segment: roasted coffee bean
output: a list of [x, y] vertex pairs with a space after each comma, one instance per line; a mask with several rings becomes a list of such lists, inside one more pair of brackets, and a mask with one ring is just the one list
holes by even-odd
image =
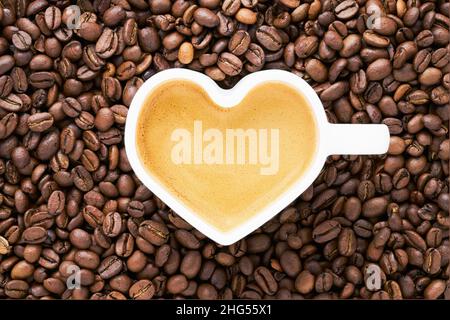
[[113, 255], [108, 257], [101, 261], [97, 271], [102, 279], [106, 280], [111, 278], [115, 276], [121, 272], [123, 268], [123, 264], [121, 260], [116, 256]]
[[178, 59], [181, 63], [186, 64], [188, 64], [192, 62], [194, 58], [194, 49], [193, 45], [189, 42], [185, 42], [181, 44], [178, 53]]
[[31, 131], [36, 132], [42, 132], [50, 128], [53, 124], [54, 120], [53, 116], [50, 113], [44, 112], [40, 113], [36, 113], [30, 116], [27, 121], [28, 126]]
[[351, 18], [358, 12], [359, 8], [359, 7], [356, 1], [352, 0], [346, 0], [342, 2], [337, 6], [336, 7], [334, 11], [336, 15], [339, 19], [346, 20], [350, 19]]
[[23, 31], [19, 31], [14, 34], [13, 33], [12, 40], [11, 38], [13, 44], [18, 50], [25, 51], [29, 49], [32, 43], [32, 39], [30, 35], [27, 32]]
[[338, 236], [341, 231], [341, 226], [338, 221], [333, 220], [329, 220], [322, 223], [315, 228], [314, 228], [312, 236], [315, 242], [320, 243], [328, 242], [328, 241], [332, 240]]
[[154, 296], [155, 292], [155, 287], [151, 281], [149, 280], [139, 280], [131, 286], [129, 290], [129, 294], [132, 299], [141, 300], [148, 300], [152, 298]]
[[188, 248], [189, 249], [199, 249], [201, 245], [200, 241], [191, 233], [185, 230], [180, 229], [175, 232], [175, 237], [180, 244], [184, 247]]
[[15, 60], [13, 56], [7, 55], [1, 55], [0, 58], [0, 75], [2, 75], [6, 74], [9, 70], [13, 68], [15, 64]]
[[51, 7], [46, 8], [44, 17], [46, 26], [51, 30], [55, 30], [56, 29], [60, 26], [61, 22], [62, 15], [61, 12], [59, 8], [55, 6], [51, 6]]
[[13, 88], [14, 84], [14, 82], [12, 78], [9, 76], [5, 75], [0, 77], [0, 97], [4, 97], [8, 96], [11, 92]]
[[267, 268], [263, 267], [258, 267], [254, 272], [254, 274], [255, 280], [260, 289], [265, 293], [269, 295], [271, 295], [275, 294], [278, 289], [278, 285], [272, 274]]
[[[450, 79], [448, 68], [448, 4], [443, 2], [369, 1], [314, 1], [200, 0], [196, 2], [160, 0], [78, 0], [81, 17], [67, 1], [5, 1], [0, 8], [0, 131], [0, 298], [127, 299], [182, 298], [216, 299], [275, 298], [433, 299], [448, 298], [448, 169], [445, 163], [449, 159], [448, 114]], [[295, 202], [256, 231], [229, 247], [215, 244], [173, 212], [138, 181], [127, 158], [123, 142], [128, 107], [140, 86], [155, 73], [173, 67], [184, 67], [205, 73], [225, 89], [232, 87], [246, 74], [265, 69], [283, 69], [304, 78], [320, 96], [330, 123], [384, 123], [392, 136], [387, 154], [366, 156], [330, 156], [316, 181]], [[65, 280], [72, 275], [68, 267], [80, 267], [81, 289], [65, 290]], [[381, 283], [376, 289], [368, 285], [370, 266], [381, 268]]]
[[296, 55], [300, 58], [306, 58], [312, 56], [316, 51], [319, 45], [319, 41], [317, 37], [318, 36], [305, 36], [303, 37], [299, 37], [295, 42], [295, 51]]
[[265, 48], [270, 51], [277, 51], [281, 48], [282, 44], [282, 39], [277, 29], [273, 27], [263, 25], [256, 30], [256, 37], [259, 43]]
[[155, 245], [160, 246], [168, 241], [168, 236], [169, 232], [166, 226], [162, 223], [155, 221], [151, 220], [143, 221], [139, 227], [139, 234], [147, 241]]
[[47, 238], [47, 231], [43, 228], [38, 226], [35, 226], [25, 229], [22, 235], [22, 239], [24, 243], [33, 244], [38, 244], [44, 242]]
[[95, 252], [87, 250], [79, 250], [75, 253], [74, 258], [74, 262], [80, 267], [92, 270], [97, 268], [98, 267], [100, 263], [100, 259], [98, 255]]
[[9, 253], [10, 249], [8, 240], [0, 236], [0, 255], [7, 255], [5, 254]]
[[109, 237], [114, 237], [118, 236], [122, 228], [122, 219], [119, 213], [117, 212], [108, 212], [110, 213], [106, 214], [103, 220], [103, 226], [102, 224], [104, 234]]
[[328, 78], [328, 71], [326, 67], [320, 60], [316, 59], [311, 59], [306, 62], [305, 66], [305, 70], [308, 74], [314, 81], [321, 82], [325, 82]]
[[102, 33], [95, 46], [95, 50], [99, 58], [105, 59], [110, 58], [116, 51], [119, 44], [119, 40], [117, 35], [112, 29], [106, 28], [105, 28]]
[[381, 80], [388, 76], [391, 73], [392, 69], [390, 62], [388, 59], [377, 59], [368, 66], [366, 72], [368, 80], [371, 81]]
[[25, 298], [28, 293], [29, 287], [28, 283], [22, 280], [11, 280], [6, 283], [6, 284], [4, 288], [4, 293], [5, 293], [7, 297], [14, 299], [21, 299]]
[[145, 207], [143, 203], [139, 201], [135, 200], [128, 202], [128, 204], [127, 211], [129, 215], [135, 218], [139, 218], [142, 217], [145, 213]]
[[231, 38], [229, 42], [228, 43], [228, 48], [232, 54], [239, 56], [245, 53], [247, 50], [250, 44], [251, 40], [249, 33], [243, 30], [238, 30]]
[[223, 53], [219, 56], [217, 64], [220, 69], [226, 74], [231, 76], [236, 75], [240, 73], [242, 69], [242, 62], [239, 58], [232, 54], [227, 52]]
[[49, 72], [45, 71], [40, 71], [32, 73], [29, 77], [29, 82], [34, 88], [41, 89], [47, 89], [51, 87], [55, 83], [55, 79], [53, 74]]
[[265, 55], [264, 51], [259, 45], [252, 43], [251, 43], [248, 48], [248, 49], [245, 54], [245, 58], [253, 65], [257, 67], [261, 67], [264, 63], [265, 59]]
[[0, 108], [5, 111], [12, 112], [16, 112], [20, 111], [23, 107], [23, 103], [22, 99], [18, 96], [12, 93], [4, 97], [0, 97]]
[[177, 294], [183, 292], [188, 286], [188, 282], [185, 276], [183, 275], [174, 275], [167, 279], [166, 287], [168, 291], [172, 294]]
[[211, 28], [212, 28], [216, 27], [219, 23], [219, 19], [215, 13], [209, 9], [207, 8], [203, 8], [199, 7], [201, 8], [196, 9], [193, 15], [194, 20], [199, 24], [206, 27]]
[[93, 182], [92, 177], [88, 171], [82, 166], [76, 166], [72, 171], [72, 173], [74, 185], [82, 191], [86, 192], [92, 189], [93, 187]]

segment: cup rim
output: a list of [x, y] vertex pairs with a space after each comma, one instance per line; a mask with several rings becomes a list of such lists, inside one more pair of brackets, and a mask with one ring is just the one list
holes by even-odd
[[[224, 245], [229, 245], [241, 239], [261, 226], [280, 212], [296, 199], [299, 195], [311, 185], [322, 169], [327, 156], [326, 146], [324, 140], [329, 124], [322, 103], [313, 88], [304, 80], [298, 76], [289, 72], [281, 70], [267, 70], [254, 72], [244, 77], [231, 89], [222, 89], [209, 77], [199, 72], [180, 68], [172, 68], [158, 73], [146, 80], [136, 93], [129, 108], [126, 121], [124, 142], [128, 160], [135, 173], [142, 183], [154, 194], [164, 202], [175, 212], [206, 236], [218, 243]], [[201, 86], [215, 103], [225, 108], [235, 106], [245, 97], [248, 92], [258, 85], [266, 82], [275, 81], [284, 83], [295, 89], [303, 95], [308, 102], [316, 123], [318, 139], [315, 153], [307, 170], [289, 187], [272, 202], [239, 226], [227, 231], [218, 229], [206, 221], [178, 199], [147, 171], [141, 162], [135, 144], [136, 129], [139, 115], [146, 99], [153, 91], [163, 83], [171, 80], [188, 80]]]

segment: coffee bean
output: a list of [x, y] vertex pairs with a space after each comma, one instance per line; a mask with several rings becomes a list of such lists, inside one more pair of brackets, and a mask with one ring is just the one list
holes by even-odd
[[104, 11], [103, 16], [103, 20], [105, 24], [106, 25], [112, 27], [110, 26], [115, 26], [125, 19], [126, 15], [126, 13], [124, 9], [120, 6], [113, 6], [109, 8]]
[[1, 55], [0, 58], [0, 76], [6, 74], [9, 70], [13, 68], [15, 64], [15, 60], [13, 56], [7, 55]]
[[119, 43], [118, 42], [119, 40], [117, 35], [112, 29], [106, 28], [105, 28], [102, 33], [95, 46], [95, 51], [100, 58], [105, 59], [110, 58], [116, 51]]
[[124, 24], [123, 31], [124, 41], [126, 45], [131, 46], [135, 45], [137, 41], [138, 33], [138, 26], [136, 20], [132, 18], [129, 19], [128, 18]]
[[73, 244], [76, 248], [81, 249], [88, 249], [91, 245], [92, 244], [91, 237], [89, 233], [81, 229], [78, 229], [78, 228], [71, 231], [69, 237], [71, 244]]
[[311, 56], [315, 53], [318, 48], [319, 44], [318, 38], [315, 36], [305, 36], [303, 37], [299, 37], [295, 42], [295, 51], [296, 55], [300, 58], [306, 58]]
[[354, 233], [352, 229], [348, 228], [344, 228], [340, 234], [339, 233], [338, 246], [339, 253], [343, 256], [352, 256], [355, 252], [357, 248], [357, 238]]
[[[353, 34], [349, 34], [348, 36], [344, 38], [343, 42], [343, 46], [339, 53], [342, 57], [347, 58], [351, 57], [354, 54], [360, 50], [361, 46], [361, 38], [359, 35]], [[383, 44], [381, 45], [384, 45], [384, 41]]]
[[59, 8], [55, 6], [50, 6], [52, 7], [48, 7], [45, 11], [45, 23], [47, 27], [51, 30], [55, 30], [56, 29], [60, 26], [61, 22], [62, 15], [60, 10]]
[[129, 288], [129, 294], [132, 299], [141, 300], [148, 300], [152, 298], [154, 296], [155, 292], [155, 288], [153, 284], [150, 280], [139, 280]]
[[43, 228], [38, 226], [34, 226], [26, 229], [24, 231], [22, 235], [22, 239], [24, 243], [34, 244], [38, 244], [43, 242], [46, 240], [47, 236], [47, 231]]
[[343, 40], [340, 35], [336, 32], [332, 30], [330, 30], [325, 33], [323, 41], [329, 47], [334, 50], [341, 50], [343, 46]]
[[396, 22], [393, 18], [385, 16], [379, 16], [374, 22], [372, 29], [373, 30], [377, 33], [381, 35], [388, 36], [394, 35], [397, 30], [398, 27]]
[[438, 298], [444, 293], [445, 289], [445, 282], [442, 280], [434, 280], [425, 288], [424, 293], [424, 297], [427, 299], [436, 299]]
[[199, 7], [201, 8], [196, 9], [193, 15], [194, 20], [199, 24], [206, 27], [211, 28], [212, 28], [216, 27], [219, 23], [219, 19], [215, 13], [207, 8], [203, 8]]
[[128, 202], [128, 204], [127, 211], [129, 215], [135, 218], [139, 218], [142, 217], [145, 213], [145, 207], [143, 203], [139, 201], [135, 200]]
[[241, 23], [248, 25], [252, 25], [256, 23], [257, 21], [257, 13], [249, 9], [245, 8], [240, 8], [237, 12], [235, 16], [236, 20]]
[[282, 40], [277, 29], [273, 27], [263, 25], [256, 30], [256, 37], [259, 43], [265, 48], [270, 51], [277, 51], [281, 48], [282, 44]]
[[406, 230], [404, 235], [406, 242], [412, 246], [413, 247], [423, 252], [426, 250], [426, 244], [424, 240], [417, 232], [410, 230]]
[[330, 290], [333, 284], [333, 277], [330, 272], [325, 272], [320, 274], [319, 274], [316, 279], [315, 286], [315, 290], [320, 293], [326, 292]]
[[119, 236], [117, 241], [116, 243], [115, 250], [116, 254], [120, 257], [128, 257], [133, 253], [134, 245], [134, 239], [132, 235], [128, 233], [124, 233]]
[[421, 84], [426, 85], [433, 85], [439, 83], [442, 77], [442, 73], [439, 69], [431, 67], [426, 69], [419, 75], [418, 79]]
[[19, 31], [14, 34], [13, 33], [12, 40], [11, 38], [13, 44], [18, 50], [25, 51], [29, 49], [32, 43], [32, 39], [30, 35], [27, 32], [23, 31]]
[[198, 249], [201, 245], [200, 241], [191, 233], [185, 230], [180, 229], [175, 232], [175, 237], [180, 244], [185, 247], [189, 249]]
[[225, 15], [232, 16], [236, 14], [240, 7], [241, 3], [241, 1], [239, 0], [224, 0], [222, 5], [222, 9]]
[[72, 170], [72, 174], [74, 183], [74, 185], [82, 191], [86, 192], [92, 189], [93, 187], [93, 182], [92, 177], [88, 171], [82, 166], [77, 166]]
[[271, 295], [275, 294], [278, 289], [278, 285], [274, 278], [272, 274], [267, 268], [263, 267], [258, 267], [254, 272], [254, 274], [255, 280], [260, 289], [265, 293], [269, 295]]
[[231, 38], [229, 42], [228, 43], [228, 48], [232, 54], [239, 56], [245, 53], [247, 50], [250, 44], [251, 40], [249, 33], [243, 30], [238, 30]]
[[356, 1], [350, 0], [346, 0], [342, 2], [334, 9], [336, 16], [340, 19], [347, 20], [351, 18], [358, 12], [359, 8], [358, 3], [357, 5]]
[[75, 253], [74, 258], [74, 262], [80, 267], [93, 270], [99, 267], [100, 262], [100, 258], [99, 257], [95, 252], [87, 250], [79, 250]]
[[270, 237], [269, 237], [265, 234], [256, 234], [252, 236], [250, 236], [247, 240], [247, 249], [249, 253], [260, 253], [264, 252], [269, 249], [270, 245], [271, 245], [270, 241]]
[[11, 93], [5, 97], [0, 97], [0, 108], [6, 111], [11, 112], [16, 112], [21, 110], [23, 106], [23, 102], [21, 98], [15, 94]]
[[106, 258], [101, 261], [97, 271], [102, 279], [106, 280], [111, 278], [118, 274], [122, 271], [123, 265], [122, 261], [116, 256], [113, 255]]
[[168, 278], [166, 286], [168, 291], [172, 294], [177, 294], [183, 292], [188, 286], [188, 282], [185, 276], [183, 275], [174, 275]]
[[369, 81], [374, 81], [381, 80], [388, 76], [391, 73], [392, 69], [390, 62], [388, 59], [377, 59], [368, 66], [366, 71], [367, 77]]
[[329, 220], [322, 223], [315, 228], [314, 228], [312, 236], [315, 242], [320, 243], [324, 243], [329, 241], [332, 240], [338, 236], [341, 231], [341, 226], [338, 221], [333, 220]]
[[286, 250], [280, 257], [280, 264], [284, 272], [289, 276], [293, 278], [297, 276], [301, 270], [301, 266], [302, 267], [300, 258], [296, 252], [290, 250]]
[[245, 58], [253, 65], [257, 67], [261, 67], [264, 64], [265, 56], [264, 50], [258, 45], [251, 42], [245, 54]]
[[347, 82], [339, 81], [341, 82], [336, 82], [323, 91], [320, 95], [320, 98], [324, 101], [331, 101], [339, 99], [341, 97], [348, 91], [349, 87]]
[[168, 240], [168, 235], [169, 231], [165, 225], [159, 222], [151, 220], [143, 221], [139, 227], [139, 233], [144, 239], [153, 244], [159, 246], [167, 242]]
[[49, 72], [45, 71], [40, 71], [32, 73], [29, 77], [29, 82], [32, 87], [39, 89], [47, 89], [51, 87], [55, 83], [55, 79], [53, 74]]
[[41, 132], [45, 131], [50, 128], [53, 124], [54, 120], [53, 116], [49, 113], [43, 112], [41, 113], [37, 113], [30, 116], [27, 121], [28, 127], [29, 127], [31, 131], [37, 132]]
[[435, 274], [440, 270], [441, 264], [441, 255], [440, 253], [437, 249], [431, 248], [425, 252], [424, 259], [423, 270], [429, 274]]
[[0, 255], [5, 255], [9, 253], [10, 249], [8, 240], [1, 236], [0, 237]]
[[303, 270], [298, 276], [295, 281], [295, 288], [299, 293], [303, 294], [307, 294], [311, 292], [314, 289], [315, 279], [313, 274], [306, 270]]
[[103, 231], [106, 236], [110, 237], [114, 237], [118, 236], [122, 228], [122, 220], [120, 214], [117, 212], [110, 212], [104, 217], [103, 222]]
[[199, 299], [208, 300], [213, 300], [218, 299], [218, 294], [217, 289], [213, 286], [209, 284], [205, 283], [206, 284], [200, 284], [197, 290], [197, 295]]
[[[448, 248], [446, 228], [448, 224], [447, 162], [450, 152], [447, 130], [450, 79], [447, 68], [448, 21], [445, 4], [342, 1], [332, 5], [318, 1], [280, 0], [277, 5], [250, 0], [201, 0], [196, 3], [163, 0], [79, 1], [81, 16], [75, 29], [73, 8], [54, 2], [18, 0], [13, 10], [7, 3], [0, 10], [3, 32], [0, 41], [0, 257], [0, 297], [15, 298], [133, 299], [174, 298], [224, 299], [239, 298], [425, 298], [447, 298]], [[391, 137], [388, 153], [380, 156], [329, 156], [322, 173], [296, 202], [249, 236], [230, 246], [215, 245], [167, 207], [136, 179], [123, 148], [123, 131], [130, 104], [140, 85], [158, 71], [183, 66], [206, 74], [225, 88], [231, 88], [246, 74], [264, 69], [281, 69], [293, 72], [311, 84], [322, 100], [330, 122], [387, 124]], [[374, 290], [366, 287], [368, 264], [375, 264], [383, 271], [380, 287]], [[82, 289], [66, 290], [64, 281], [71, 275], [67, 267], [79, 265]]]
[[26, 281], [20, 280], [11, 280], [6, 283], [6, 284], [4, 288], [4, 292], [9, 298], [16, 299], [23, 299], [28, 294], [29, 286]]
[[379, 216], [383, 214], [385, 214], [388, 202], [385, 198], [381, 197], [376, 197], [371, 199], [364, 203], [362, 208], [362, 212], [365, 217], [371, 218]]
[[4, 97], [8, 96], [11, 92], [13, 88], [14, 84], [13, 79], [9, 76], [5, 75], [0, 77], [0, 97]]
[[223, 53], [219, 56], [217, 64], [220, 69], [226, 74], [232, 76], [232, 75], [236, 75], [240, 73], [242, 69], [242, 62], [239, 58], [232, 54], [227, 52], [226, 52], [224, 53]]

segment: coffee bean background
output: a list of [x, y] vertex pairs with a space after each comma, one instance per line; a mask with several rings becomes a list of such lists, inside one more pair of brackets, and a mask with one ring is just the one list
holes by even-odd
[[[448, 133], [450, 72], [449, 61], [449, 1], [413, 0], [157, 0], [1, 0], [0, 5], [0, 298], [62, 299], [239, 298], [245, 299], [362, 298], [367, 299], [450, 298], [449, 187], [449, 137]], [[385, 123], [392, 135], [388, 154], [381, 156], [332, 156], [313, 185], [285, 210], [252, 234], [231, 246], [221, 246], [210, 241], [174, 213], [139, 182], [128, 163], [123, 144], [123, 131], [128, 108], [139, 85], [158, 71], [173, 67], [185, 67], [205, 73], [225, 88], [232, 87], [243, 75], [263, 69], [281, 69], [293, 72], [310, 83], [323, 101], [329, 121], [345, 123]], [[72, 289], [66, 285], [77, 269], [81, 287]], [[374, 280], [373, 270], [381, 270], [379, 287]], [[75, 20], [77, 10], [69, 5], [77, 5], [82, 16]]]

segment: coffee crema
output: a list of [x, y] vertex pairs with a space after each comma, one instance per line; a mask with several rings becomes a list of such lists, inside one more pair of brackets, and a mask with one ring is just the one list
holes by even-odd
[[229, 231], [244, 222], [276, 200], [286, 190], [302, 177], [311, 164], [315, 154], [318, 136], [315, 118], [305, 97], [295, 89], [281, 82], [269, 81], [254, 87], [239, 104], [230, 108], [224, 108], [214, 102], [203, 88], [192, 82], [185, 80], [171, 80], [161, 84], [148, 96], [139, 115], [136, 132], [136, 146], [140, 160], [149, 174], [165, 188], [172, 193], [186, 206], [210, 224], [222, 231]]

